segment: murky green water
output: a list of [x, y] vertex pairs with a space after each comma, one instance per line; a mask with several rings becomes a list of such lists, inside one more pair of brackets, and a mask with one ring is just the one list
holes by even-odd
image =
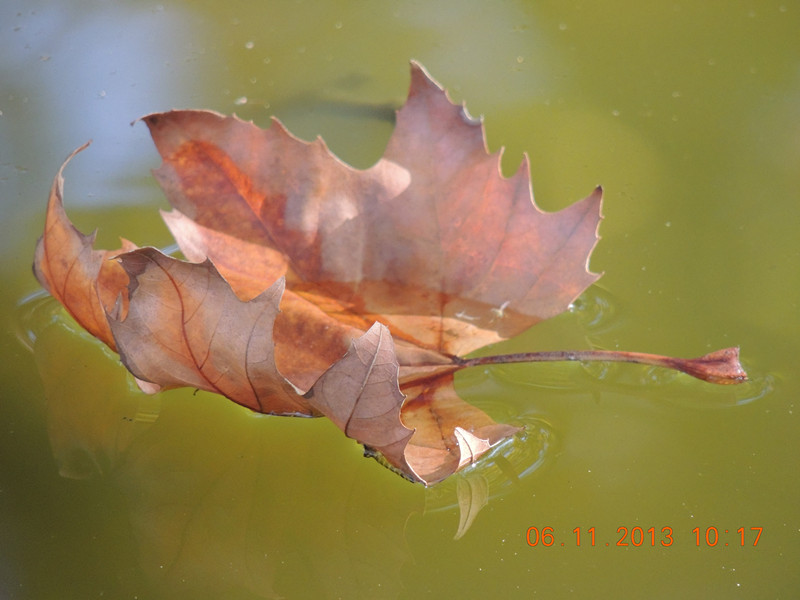
[[[800, 506], [798, 396], [800, 221], [800, 4], [787, 2], [638, 3], [478, 2], [409, 3], [5, 2], [0, 10], [0, 309], [0, 592], [9, 598], [328, 598], [507, 597], [794, 598], [800, 589]], [[691, 356], [738, 343], [752, 383], [724, 388], [636, 366], [520, 365], [464, 373], [459, 383], [465, 397], [500, 419], [527, 425], [527, 433], [478, 467], [426, 491], [361, 458], [359, 447], [324, 420], [264, 418], [209, 394], [175, 391], [148, 398], [136, 391], [115, 357], [82, 333], [47, 298], [19, 301], [38, 289], [29, 269], [51, 179], [67, 153], [91, 137], [95, 142], [67, 170], [67, 209], [84, 232], [100, 226], [99, 246], [114, 247], [118, 235], [159, 247], [172, 242], [155, 209], [166, 205], [149, 172], [159, 161], [138, 116], [174, 107], [210, 108], [239, 114], [265, 126], [275, 113], [301, 138], [320, 134], [340, 157], [363, 168], [378, 158], [391, 130], [391, 111], [405, 99], [409, 58], [419, 59], [474, 114], [484, 114], [490, 148], [507, 147], [502, 164], [508, 173], [529, 153], [537, 202], [546, 209], [562, 208], [602, 183], [606, 189], [602, 238], [591, 265], [605, 276], [568, 312], [506, 344], [504, 350], [615, 348]], [[459, 497], [486, 488], [490, 499], [458, 541]]]

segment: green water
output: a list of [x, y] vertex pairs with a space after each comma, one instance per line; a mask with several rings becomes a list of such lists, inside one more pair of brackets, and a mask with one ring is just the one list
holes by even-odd
[[[502, 597], [795, 598], [800, 590], [800, 507], [798, 395], [800, 220], [800, 5], [796, 2], [338, 2], [207, 2], [4, 2], [0, 10], [0, 274], [0, 596], [11, 598], [335, 598]], [[143, 125], [128, 126], [137, 116], [178, 106], [234, 112], [265, 126], [273, 113], [306, 140], [320, 134], [339, 157], [364, 168], [379, 158], [408, 85], [408, 59], [416, 58], [474, 114], [484, 114], [490, 149], [506, 146], [503, 169], [510, 174], [528, 152], [537, 202], [548, 211], [563, 207], [603, 184], [606, 190], [601, 239], [590, 265], [605, 276], [568, 312], [504, 345], [502, 351], [599, 347], [691, 356], [738, 344], [752, 382], [725, 388], [637, 366], [521, 365], [467, 371], [457, 382], [465, 398], [501, 420], [527, 425], [527, 433], [475, 468], [428, 490], [408, 483], [361, 455], [361, 449], [324, 420], [262, 418], [212, 395], [184, 390], [149, 397], [137, 392], [115, 357], [79, 331], [49, 298], [24, 299], [39, 288], [29, 270], [51, 180], [65, 155], [91, 137], [94, 143], [66, 171], [66, 208], [83, 232], [100, 226], [99, 247], [116, 247], [119, 234], [143, 245], [166, 246], [172, 242], [156, 211], [167, 205], [149, 172], [159, 161]], [[459, 490], [486, 488], [489, 500], [458, 540]], [[530, 526], [553, 535], [534, 546], [525, 541]]]

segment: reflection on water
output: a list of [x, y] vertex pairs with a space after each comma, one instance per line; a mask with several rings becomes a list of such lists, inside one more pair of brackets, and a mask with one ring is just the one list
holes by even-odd
[[[148, 396], [138, 391], [116, 357], [77, 328], [70, 319], [45, 300], [27, 313], [31, 323], [47, 323], [30, 337], [45, 388], [47, 425], [55, 458], [64, 477], [98, 476], [124, 493], [142, 570], [160, 591], [197, 597], [224, 597], [231, 593], [273, 597], [309, 582], [299, 575], [312, 568], [319, 597], [377, 592], [382, 584], [390, 589], [408, 555], [403, 543], [403, 526], [409, 514], [421, 509], [419, 493], [393, 494], [391, 488], [362, 476], [359, 467], [363, 462], [375, 469], [375, 463], [344, 456], [342, 451], [318, 452], [337, 437], [335, 430], [304, 422], [258, 416], [210, 394], [177, 392]], [[357, 515], [365, 518], [354, 528], [347, 523]], [[309, 488], [326, 497], [323, 506]], [[340, 464], [353, 462], [354, 468], [341, 468]]]
[[181, 390], [149, 396], [138, 390], [116, 355], [79, 328], [51, 298], [36, 294], [18, 307], [19, 337], [33, 352], [45, 388], [45, 417], [54, 457], [62, 476], [79, 480], [95, 476], [123, 492], [143, 571], [159, 590], [202, 597], [221, 597], [233, 590], [272, 597], [299, 586], [308, 593], [308, 580], [299, 575], [312, 568], [320, 597], [351, 596], [354, 592], [376, 598], [395, 595], [402, 565], [411, 560], [405, 540], [404, 526], [410, 515], [445, 511], [460, 515], [455, 539], [465, 536], [484, 506], [536, 471], [548, 457], [552, 435], [546, 423], [525, 418], [526, 432], [496, 448], [474, 467], [429, 490], [408, 483], [353, 453], [353, 444], [343, 444], [340, 432], [324, 420], [290, 419], [255, 414], [211, 394]]
[[[425, 512], [430, 513], [459, 510], [459, 524], [454, 539], [459, 539], [467, 533], [481, 510], [493, 500], [501, 497], [518, 488], [522, 480], [540, 470], [555, 453], [554, 443], [556, 437], [550, 425], [540, 419], [525, 417], [509, 419], [515, 424], [524, 426], [523, 432], [503, 442], [484, 455], [478, 463], [467, 468], [441, 483], [427, 490], [425, 498]], [[484, 403], [481, 408], [487, 409]]]

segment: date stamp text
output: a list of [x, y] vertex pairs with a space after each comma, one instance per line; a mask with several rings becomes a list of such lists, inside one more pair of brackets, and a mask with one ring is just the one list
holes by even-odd
[[601, 546], [610, 547], [670, 547], [676, 544], [692, 544], [698, 547], [713, 547], [744, 546], [757, 547], [764, 527], [739, 527], [735, 529], [728, 529], [709, 526], [704, 528], [698, 527], [685, 531], [676, 531], [670, 526], [648, 528], [637, 526], [631, 527], [619, 526], [615, 533], [598, 531], [596, 527], [576, 527], [570, 532], [557, 533], [553, 527], [547, 526], [542, 527], [530, 526], [526, 532], [526, 543], [531, 547]]

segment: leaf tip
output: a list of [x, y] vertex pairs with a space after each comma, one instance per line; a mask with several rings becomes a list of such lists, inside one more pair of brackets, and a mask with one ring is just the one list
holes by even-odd
[[480, 438], [460, 426], [454, 427], [454, 435], [456, 439], [460, 455], [459, 459], [458, 470], [469, 464], [473, 463], [492, 447], [489, 439]]
[[712, 383], [727, 385], [748, 382], [748, 376], [741, 364], [739, 359], [740, 347], [730, 347], [715, 351], [700, 357], [686, 361], [684, 372], [699, 379]]
[[131, 121], [130, 125], [133, 126], [140, 122], [144, 122], [147, 127], [152, 129], [152, 126], [156, 125], [163, 113], [149, 113], [151, 114], [144, 115], [138, 118]]

